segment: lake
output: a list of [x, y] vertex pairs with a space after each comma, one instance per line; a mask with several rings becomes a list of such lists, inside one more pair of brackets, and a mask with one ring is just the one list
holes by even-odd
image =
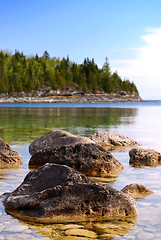
[[[161, 101], [146, 101], [148, 102], [132, 103], [66, 103], [23, 104], [0, 104], [0, 137], [4, 140], [9, 143], [14, 150], [20, 152], [23, 158], [23, 162], [21, 168], [6, 170], [0, 170], [0, 195], [6, 192], [13, 191], [23, 180], [26, 175], [29, 171], [28, 164], [30, 157], [28, 150], [29, 145], [33, 140], [54, 129], [60, 129], [68, 131], [74, 134], [90, 137], [94, 132], [101, 131], [113, 131], [124, 134], [135, 139], [145, 147], [154, 149], [161, 152]], [[69, 240], [65, 231], [69, 228], [73, 228], [84, 229], [97, 234], [97, 239], [161, 239], [161, 165], [154, 168], [148, 167], [136, 168], [129, 166], [129, 149], [120, 151], [116, 150], [112, 152], [115, 158], [121, 162], [125, 168], [117, 178], [108, 182], [108, 179], [100, 180], [111, 185], [113, 187], [120, 190], [126, 185], [132, 183], [137, 183], [142, 184], [154, 191], [154, 193], [143, 199], [137, 199], [138, 213], [138, 217], [136, 221], [126, 222], [117, 221], [95, 222], [87, 222], [71, 224], [49, 224], [51, 225], [36, 224], [23, 221], [6, 214], [2, 203], [0, 200], [0, 239], [14, 239], [18, 240], [23, 239], [59, 239]], [[80, 238], [75, 238], [79, 240], [92, 239], [80, 235]], [[74, 239], [74, 237], [69, 238]]]

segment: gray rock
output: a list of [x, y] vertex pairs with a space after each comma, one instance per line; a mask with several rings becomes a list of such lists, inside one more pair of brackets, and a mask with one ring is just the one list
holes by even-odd
[[95, 144], [78, 144], [74, 145], [64, 146], [57, 148], [50, 150], [46, 150], [40, 151], [32, 156], [30, 159], [29, 163], [29, 167], [32, 168], [36, 168], [45, 164], [46, 163], [54, 163], [69, 166], [82, 173], [89, 176], [98, 176], [107, 177], [111, 176], [115, 177], [119, 175], [123, 169], [124, 168], [122, 164], [117, 161], [112, 155], [112, 154], [100, 146]]
[[33, 154], [29, 162], [29, 168], [36, 168], [45, 164], [46, 163], [54, 163], [64, 165], [71, 167], [80, 172], [87, 175], [94, 176], [102, 176], [106, 177], [111, 176], [118, 176], [124, 168], [122, 164], [117, 161], [112, 155], [112, 154], [100, 146], [93, 143], [93, 141], [88, 138], [73, 135], [67, 132], [58, 130], [59, 131], [52, 131], [37, 139], [29, 146], [29, 150], [31, 154]]
[[80, 173], [69, 167], [55, 164], [46, 164], [36, 170], [28, 174], [21, 185], [4, 200], [4, 205], [7, 212], [15, 216], [25, 220], [48, 223], [57, 222], [66, 222], [81, 221], [95, 219], [101, 219], [102, 220], [115, 218], [124, 219], [127, 217], [137, 217], [137, 209], [136, 202], [130, 196], [107, 185], [103, 185], [92, 180]]
[[66, 131], [60, 130], [54, 130], [56, 131], [51, 131], [39, 138], [32, 142], [29, 147], [29, 151], [31, 155], [33, 155], [38, 152], [44, 150], [49, 150], [64, 146], [75, 145], [80, 143], [83, 144], [94, 143], [93, 141], [86, 137], [78, 136], [72, 134]]
[[0, 168], [6, 168], [14, 166], [18, 166], [22, 164], [22, 157], [20, 153], [15, 151], [13, 151], [13, 150], [5, 141], [0, 138]]
[[120, 147], [126, 147], [130, 146], [141, 145], [133, 139], [129, 137], [124, 135], [125, 134], [121, 134], [114, 132], [97, 132], [91, 136], [91, 140], [92, 140], [97, 144], [101, 145], [101, 146], [109, 148]]
[[131, 197], [139, 199], [137, 198], [143, 198], [147, 196], [148, 195], [153, 193], [154, 192], [145, 186], [140, 184], [128, 184], [130, 185], [126, 185], [121, 191], [125, 193], [130, 195]]
[[156, 151], [151, 149], [141, 148], [134, 148], [129, 151], [130, 160], [129, 163], [133, 166], [151, 166], [153, 167], [158, 165], [161, 164], [161, 153], [160, 153]]

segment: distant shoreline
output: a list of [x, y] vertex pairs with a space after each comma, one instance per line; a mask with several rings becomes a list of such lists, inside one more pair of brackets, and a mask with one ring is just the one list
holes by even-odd
[[108, 93], [106, 94], [88, 94], [82, 95], [62, 96], [37, 96], [25, 96], [21, 97], [17, 96], [1, 96], [0, 99], [0, 103], [94, 103], [113, 102], [143, 102], [143, 101], [140, 96], [133, 93]]

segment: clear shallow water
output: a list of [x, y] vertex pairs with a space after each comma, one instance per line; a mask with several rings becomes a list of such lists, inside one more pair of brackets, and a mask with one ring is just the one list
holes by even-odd
[[[146, 147], [161, 151], [161, 101], [155, 102], [131, 103], [74, 104], [0, 104], [0, 137], [9, 143], [13, 149], [20, 152], [23, 158], [23, 163], [20, 169], [4, 170], [0, 170], [0, 195], [6, 192], [12, 191], [21, 183], [28, 172], [28, 163], [30, 156], [28, 149], [29, 144], [36, 138], [39, 137], [52, 129], [63, 129], [76, 134], [88, 136], [97, 131], [114, 131], [123, 133], [135, 139]], [[136, 200], [138, 207], [138, 218], [136, 223], [107, 222], [101, 223], [101, 228], [94, 223], [75, 223], [75, 227], [81, 227], [97, 234], [97, 239], [103, 239], [102, 229], [103, 225], [106, 233], [105, 239], [111, 239], [107, 233], [114, 234], [112, 229], [115, 229], [115, 237], [112, 239], [161, 239], [161, 166], [153, 168], [148, 167], [142, 168], [134, 168], [129, 165], [128, 149], [120, 152], [114, 151], [113, 154], [125, 167], [125, 168], [118, 178], [110, 184], [120, 191], [126, 185], [132, 183], [138, 183], [143, 184], [155, 192], [155, 193], [141, 200]], [[66, 230], [61, 230], [69, 227], [66, 225], [39, 225], [23, 222], [5, 213], [2, 203], [0, 203], [0, 239], [56, 239], [59, 235], [63, 235], [62, 239], [66, 239], [64, 235]]]

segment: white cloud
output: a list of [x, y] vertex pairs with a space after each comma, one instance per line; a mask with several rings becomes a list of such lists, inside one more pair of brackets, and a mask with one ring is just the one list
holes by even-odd
[[118, 60], [110, 61], [112, 66], [112, 71], [113, 71], [117, 70], [118, 74], [124, 78], [128, 78], [136, 84], [141, 95], [143, 99], [161, 99], [161, 28], [152, 29], [151, 27], [151, 29], [147, 29], [146, 32], [141, 38], [144, 41], [145, 45], [144, 47], [134, 49], [138, 52], [137, 53], [136, 58], [132, 60], [124, 59], [126, 60]]

